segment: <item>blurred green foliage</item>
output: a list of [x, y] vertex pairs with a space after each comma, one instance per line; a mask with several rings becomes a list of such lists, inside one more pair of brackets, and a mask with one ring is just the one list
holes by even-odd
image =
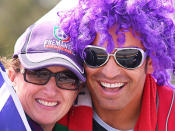
[[[16, 41], [19, 36], [24, 32], [26, 28], [32, 24], [38, 19], [46, 13], [52, 8], [59, 2], [59, 0], [52, 1], [52, 4], [48, 3], [49, 7], [46, 7], [42, 6], [41, 2], [48, 2], [50, 1], [48, 0], [6, 0], [0, 0], [0, 56], [2, 56], [11, 57], [13, 53], [13, 48]], [[44, 4], [47, 5], [47, 3]], [[53, 1], [55, 2], [54, 4]]]

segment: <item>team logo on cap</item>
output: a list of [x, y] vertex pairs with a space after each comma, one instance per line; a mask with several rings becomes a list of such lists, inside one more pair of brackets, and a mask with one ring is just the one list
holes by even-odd
[[72, 43], [70, 41], [70, 37], [65, 34], [63, 30], [59, 27], [55, 26], [53, 30], [53, 34], [55, 38], [49, 39], [44, 40], [44, 48], [48, 48], [55, 49], [58, 51], [64, 51], [70, 54], [74, 54], [72, 48]]
[[67, 36], [64, 32], [60, 27], [56, 27], [55, 25], [54, 30], [54, 35], [57, 40], [65, 42], [69, 42], [70, 40], [70, 36]]

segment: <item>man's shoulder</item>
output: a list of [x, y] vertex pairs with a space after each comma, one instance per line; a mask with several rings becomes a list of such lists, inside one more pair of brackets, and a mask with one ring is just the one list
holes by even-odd
[[165, 129], [166, 126], [169, 130], [175, 130], [174, 120], [175, 116], [175, 90], [172, 88], [165, 86], [161, 86], [159, 87], [158, 88], [158, 96], [159, 100], [157, 101], [159, 101], [158, 108], [158, 126], [159, 124], [158, 128], [163, 129]]
[[175, 99], [174, 101], [175, 94], [175, 90], [173, 88], [166, 86], [159, 86], [158, 89], [158, 93], [159, 103], [163, 103], [161, 104], [169, 106], [172, 104], [175, 104]]
[[174, 91], [174, 89], [168, 86], [158, 86], [158, 95], [161, 97], [166, 97], [168, 99], [172, 99]]

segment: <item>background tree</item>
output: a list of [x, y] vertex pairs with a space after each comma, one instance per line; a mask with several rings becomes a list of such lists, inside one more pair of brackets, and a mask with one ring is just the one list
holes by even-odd
[[32, 24], [38, 19], [42, 16], [57, 4], [60, 0], [0, 0], [0, 56], [2, 56], [11, 57], [13, 53], [13, 48], [16, 41], [19, 36], [24, 32], [26, 28]]

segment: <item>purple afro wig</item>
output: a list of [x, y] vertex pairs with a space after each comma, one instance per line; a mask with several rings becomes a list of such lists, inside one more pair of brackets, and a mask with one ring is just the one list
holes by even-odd
[[131, 27], [134, 35], [136, 31], [140, 34], [139, 38], [142, 42], [149, 56], [153, 62], [154, 71], [153, 75], [157, 81], [158, 85], [169, 85], [170, 74], [166, 71], [171, 70], [175, 70], [175, 25], [173, 21], [174, 7], [173, 1], [169, 0], [79, 0], [79, 4], [74, 8], [68, 11], [64, 12], [57, 12], [61, 19], [60, 22], [62, 27], [70, 36], [75, 45], [75, 49], [81, 57], [81, 53], [85, 46], [92, 43], [96, 36], [97, 31], [100, 35], [100, 40], [99, 45], [103, 45], [104, 41], [108, 41], [107, 49], [109, 52], [113, 50], [114, 46], [113, 40], [111, 36], [108, 31], [113, 25], [117, 23], [116, 35], [121, 36], [116, 40], [122, 45], [125, 41], [125, 36], [123, 32], [128, 31]]

